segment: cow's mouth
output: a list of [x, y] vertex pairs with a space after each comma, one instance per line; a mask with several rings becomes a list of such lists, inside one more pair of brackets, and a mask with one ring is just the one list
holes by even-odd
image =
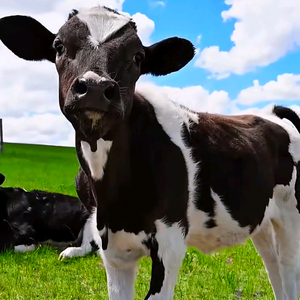
[[77, 118], [78, 126], [78, 132], [80, 135], [82, 139], [89, 140], [98, 140], [103, 134], [102, 130], [103, 126], [103, 118], [105, 113], [102, 112], [97, 110], [92, 110], [88, 109], [90, 110], [79, 110], [75, 115], [76, 120]]
[[87, 110], [80, 110], [75, 114], [72, 122], [75, 129], [81, 140], [84, 140], [90, 143], [94, 143], [101, 138], [106, 139], [110, 134], [112, 129], [124, 119], [114, 111], [108, 112], [103, 112], [99, 110], [89, 109]]

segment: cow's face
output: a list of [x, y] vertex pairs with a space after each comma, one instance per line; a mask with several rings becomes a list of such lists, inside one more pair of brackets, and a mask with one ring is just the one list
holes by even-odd
[[59, 76], [59, 91], [60, 105], [63, 112], [83, 139], [97, 139], [104, 136], [130, 112], [136, 82], [141, 74], [141, 66], [145, 56], [145, 50], [136, 32], [135, 25], [128, 17], [103, 8], [98, 8], [71, 15], [68, 21], [59, 31], [53, 43], [53, 47], [56, 51], [56, 66]]
[[17, 55], [22, 58], [29, 60], [39, 60], [46, 59], [55, 63], [59, 78], [59, 98], [61, 110], [83, 140], [94, 141], [105, 136], [119, 123], [130, 114], [133, 100], [135, 85], [141, 74], [165, 75], [180, 69], [188, 63], [194, 56], [194, 47], [190, 42], [184, 39], [174, 38], [167, 39], [148, 47], [143, 46], [137, 34], [136, 27], [132, 20], [127, 16], [104, 7], [98, 7], [87, 10], [74, 11], [70, 14], [68, 20], [55, 35], [31, 17], [19, 16], [4, 17], [0, 21], [0, 37], [3, 43]]

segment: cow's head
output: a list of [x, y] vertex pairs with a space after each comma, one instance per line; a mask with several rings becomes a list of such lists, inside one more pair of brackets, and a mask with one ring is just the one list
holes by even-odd
[[180, 69], [188, 63], [194, 56], [194, 46], [187, 40], [175, 37], [167, 39], [147, 47], [143, 45], [137, 34], [135, 23], [127, 16], [105, 7], [96, 7], [91, 9], [79, 11], [75, 10], [70, 14], [68, 20], [59, 30], [57, 34], [53, 34], [36, 20], [27, 16], [11, 16], [0, 19], [0, 39], [16, 55], [27, 60], [46, 60], [55, 63], [59, 78], [59, 94], [60, 108], [82, 139], [89, 141], [104, 137], [111, 129], [128, 115], [131, 110], [135, 85], [140, 75], [149, 73], [156, 76], [169, 74]]
[[28, 241], [28, 237], [33, 236], [34, 230], [30, 222], [29, 221], [32, 215], [29, 209], [30, 205], [25, 190], [21, 188], [7, 187], [3, 187], [1, 186], [5, 179], [4, 175], [0, 173], [0, 252], [14, 245], [15, 242], [20, 241]]

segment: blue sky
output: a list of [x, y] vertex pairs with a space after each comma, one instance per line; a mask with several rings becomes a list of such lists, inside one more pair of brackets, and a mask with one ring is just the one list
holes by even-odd
[[[189, 39], [198, 48], [202, 49], [210, 46], [217, 45], [224, 51], [229, 51], [235, 44], [229, 39], [233, 31], [236, 19], [231, 19], [224, 22], [220, 13], [229, 9], [230, 5], [225, 4], [225, 1], [221, 0], [200, 1], [198, 0], [174, 1], [163, 1], [164, 5], [155, 4], [155, 1], [126, 0], [123, 5], [123, 10], [132, 14], [138, 11], [146, 15], [155, 22], [155, 29], [151, 36], [151, 41], [155, 42], [171, 36], [179, 36]], [[299, 46], [292, 51], [288, 52], [284, 57], [264, 67], [256, 67], [254, 70], [241, 75], [232, 74], [229, 78], [217, 80], [208, 77], [212, 74], [206, 70], [194, 66], [196, 57], [183, 69], [179, 72], [163, 77], [151, 78], [156, 84], [177, 87], [183, 87], [196, 85], [200, 85], [210, 92], [217, 90], [223, 90], [228, 92], [231, 99], [235, 99], [241, 90], [253, 85], [253, 80], [259, 80], [261, 86], [272, 80], [276, 80], [278, 74], [291, 73], [295, 74], [299, 73], [300, 57]], [[287, 105], [299, 104], [299, 100], [290, 100]], [[255, 106], [262, 107], [268, 102], [262, 101]], [[286, 104], [286, 102], [281, 100], [273, 99], [278, 103]], [[201, 35], [200, 43], [197, 43], [197, 37]]]
[[[225, 114], [256, 113], [267, 110], [274, 104], [282, 104], [291, 107], [300, 114], [300, 31], [300, 0], [183, 0], [94, 0], [10, 1], [0, 0], [0, 17], [15, 14], [24, 14], [32, 16], [55, 33], [64, 22], [72, 8], [90, 7], [104, 5], [130, 14], [137, 24], [138, 32], [145, 43], [152, 43], [174, 36], [182, 37], [191, 41], [197, 49], [197, 55], [188, 65], [179, 71], [163, 77], [143, 76], [138, 84], [151, 84], [153, 88], [166, 92], [170, 98], [194, 110]], [[0, 117], [4, 118], [4, 137], [6, 141], [42, 144], [65, 145], [74, 145], [74, 130], [60, 112], [58, 104], [58, 79], [55, 67], [47, 62], [28, 62], [21, 60], [12, 53], [0, 42], [0, 87], [2, 94], [0, 101]]]

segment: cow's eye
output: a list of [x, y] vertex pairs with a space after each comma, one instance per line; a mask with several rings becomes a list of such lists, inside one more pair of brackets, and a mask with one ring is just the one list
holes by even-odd
[[56, 51], [58, 56], [60, 56], [64, 53], [65, 49], [65, 48], [63, 44], [60, 40], [56, 40], [54, 43], [54, 47]]
[[144, 57], [142, 53], [139, 53], [135, 54], [133, 58], [133, 62], [137, 64], [138, 65], [140, 65], [144, 58]]

